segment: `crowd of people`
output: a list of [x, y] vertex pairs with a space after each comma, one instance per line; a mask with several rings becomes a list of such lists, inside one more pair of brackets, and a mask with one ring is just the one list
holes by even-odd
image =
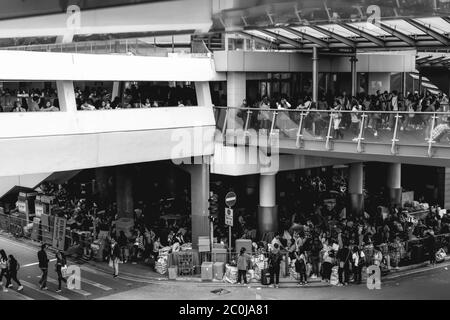
[[[195, 105], [196, 101], [195, 90], [189, 87], [147, 86], [141, 88], [133, 84], [128, 88], [126, 88], [120, 96], [112, 97], [112, 91], [102, 87], [91, 87], [87, 86], [82, 89], [78, 87], [75, 88], [76, 105], [78, 110], [102, 110], [136, 108], [149, 108], [171, 106], [177, 106], [179, 107]], [[26, 112], [49, 111], [60, 111], [59, 101], [56, 89], [51, 88], [43, 89], [29, 88], [31, 89], [13, 89], [5, 88], [0, 90], [0, 112]]]
[[[450, 223], [450, 214], [443, 212], [439, 206], [429, 206], [424, 217], [414, 218], [404, 209], [410, 204], [405, 204], [405, 208], [397, 206], [378, 206], [375, 211], [367, 209], [359, 215], [351, 215], [346, 209], [346, 183], [343, 177], [334, 177], [328, 184], [322, 176], [300, 177], [292, 182], [297, 187], [287, 189], [296, 190], [286, 202], [292, 204], [280, 212], [278, 232], [262, 241], [257, 237], [250, 238], [253, 243], [253, 256], [264, 254], [268, 259], [272, 273], [278, 273], [280, 261], [278, 252], [280, 248], [290, 258], [284, 262], [289, 264], [294, 277], [298, 279], [300, 286], [309, 280], [321, 277], [322, 281], [329, 282], [333, 268], [337, 269], [338, 285], [347, 285], [352, 277], [354, 283], [360, 283], [362, 268], [372, 265], [378, 265], [384, 273], [403, 265], [421, 262], [427, 257], [433, 265], [440, 253], [445, 255], [449, 245]], [[334, 190], [335, 201], [327, 202], [323, 199], [330, 196], [330, 182]], [[292, 199], [299, 199], [298, 193], [302, 193], [303, 204], [297, 203]], [[289, 212], [288, 217], [283, 217], [284, 211]], [[273, 277], [270, 283], [277, 285], [276, 276], [274, 284]], [[272, 251], [275, 247], [275, 259]], [[315, 193], [315, 197], [308, 196]]]
[[[276, 99], [270, 99], [265, 95], [261, 100], [249, 104], [245, 98], [240, 108], [250, 108], [289, 110], [294, 109], [304, 111], [305, 116], [304, 125], [314, 136], [321, 136], [327, 133], [330, 116], [332, 117], [332, 134], [334, 139], [343, 139], [346, 132], [350, 132], [353, 136], [353, 140], [357, 139], [362, 121], [362, 111], [372, 111], [368, 119], [364, 123], [364, 127], [372, 130], [374, 137], [378, 136], [379, 130], [393, 130], [396, 118], [395, 114], [381, 113], [385, 111], [393, 111], [404, 112], [399, 119], [398, 127], [400, 131], [429, 128], [429, 121], [432, 117], [431, 113], [436, 112], [448, 111], [449, 99], [445, 93], [434, 94], [428, 91], [421, 94], [417, 91], [404, 93], [394, 90], [390, 92], [386, 91], [382, 92], [378, 90], [374, 95], [360, 94], [351, 97], [345, 92], [332, 98], [321, 93], [317, 102], [312, 101], [311, 96], [307, 95], [302, 98], [298, 99], [297, 103], [289, 102], [287, 97]], [[252, 128], [269, 129], [271, 116], [262, 111], [251, 119]], [[291, 116], [299, 116], [299, 114], [291, 114]], [[245, 113], [240, 114], [245, 119]], [[443, 119], [446, 124], [448, 119]], [[332, 111], [330, 112], [319, 112], [321, 111]]]
[[12, 90], [5, 88], [0, 91], [0, 112], [24, 112], [53, 111], [59, 111], [59, 102], [57, 98], [56, 90], [50, 88], [41, 90], [34, 88], [27, 90], [22, 89]]

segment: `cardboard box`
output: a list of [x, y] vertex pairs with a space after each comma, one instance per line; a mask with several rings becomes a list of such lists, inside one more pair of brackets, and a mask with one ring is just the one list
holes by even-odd
[[211, 262], [203, 262], [201, 266], [201, 277], [202, 281], [212, 281], [213, 279], [213, 263]]
[[218, 280], [222, 280], [224, 275], [225, 265], [225, 263], [223, 262], [215, 262], [213, 265], [213, 269], [214, 279]]

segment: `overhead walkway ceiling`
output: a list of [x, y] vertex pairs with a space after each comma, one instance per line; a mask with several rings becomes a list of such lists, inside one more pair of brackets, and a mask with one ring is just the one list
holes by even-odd
[[244, 26], [240, 29], [229, 31], [245, 38], [253, 39], [277, 49], [295, 50], [304, 49], [309, 49], [315, 46], [323, 50], [346, 52], [369, 49], [376, 50], [415, 48], [416, 49], [447, 49], [450, 44], [450, 17], [445, 16], [441, 17], [417, 18], [390, 19], [381, 20], [377, 23], [366, 22], [345, 22], [314, 24], [304, 24], [300, 23], [288, 24], [281, 24], [265, 27]]

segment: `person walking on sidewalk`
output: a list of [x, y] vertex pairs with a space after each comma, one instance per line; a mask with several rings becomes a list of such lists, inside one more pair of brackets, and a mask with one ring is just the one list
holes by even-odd
[[38, 253], [39, 268], [41, 269], [42, 273], [42, 274], [41, 278], [39, 282], [41, 290], [48, 290], [47, 285], [48, 266], [49, 260], [47, 256], [47, 254], [45, 250], [46, 248], [46, 244], [41, 244], [41, 249]]
[[[3, 278], [4, 276], [8, 281], [8, 267], [7, 269], [8, 258], [5, 251], [2, 248], [0, 251], [0, 284], [2, 284]], [[8, 286], [4, 286], [3, 288], [3, 292], [8, 292], [7, 287]]]
[[61, 284], [62, 282], [67, 283], [67, 280], [63, 277], [62, 272], [62, 268], [67, 268], [66, 258], [65, 257], [62, 251], [58, 251], [56, 254], [56, 260], [57, 258], [55, 270], [58, 276], [58, 288], [56, 292], [61, 292]]
[[280, 265], [282, 259], [282, 255], [281, 255], [278, 243], [275, 243], [273, 248], [269, 256], [270, 281], [270, 285], [272, 288], [274, 285], [277, 289], [279, 285]]
[[20, 268], [20, 265], [13, 255], [9, 254], [8, 265], [8, 274], [6, 287], [9, 288], [13, 286], [11, 282], [11, 280], [13, 280], [17, 283], [18, 287], [18, 291], [24, 290], [23, 289], [23, 287], [17, 277], [17, 274]]
[[113, 277], [115, 278], [118, 276], [119, 270], [120, 253], [120, 249], [118, 244], [114, 238], [111, 239], [110, 258], [109, 264], [113, 269]]
[[244, 247], [240, 249], [240, 253], [238, 257], [237, 263], [238, 273], [238, 283], [241, 284], [241, 278], [243, 278], [244, 282], [244, 284], [247, 284], [247, 270], [249, 269], [250, 261], [251, 257], [246, 253], [246, 249]]

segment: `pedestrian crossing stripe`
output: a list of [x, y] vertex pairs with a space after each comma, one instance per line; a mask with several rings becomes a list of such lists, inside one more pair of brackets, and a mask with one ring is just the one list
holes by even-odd
[[[65, 287], [63, 288], [65, 288], [71, 292], [74, 292], [80, 294], [84, 296], [89, 296], [92, 294], [88, 292], [81, 289], [69, 289]], [[58, 280], [54, 279], [50, 277], [47, 277], [47, 281], [56, 285], [57, 287], [58, 285]], [[40, 278], [40, 276], [37, 276], [37, 278]]]
[[112, 290], [112, 288], [101, 284], [96, 282], [92, 281], [91, 280], [82, 278], [81, 280], [82, 284], [83, 282], [90, 285], [94, 286], [103, 290], [106, 291]]
[[58, 300], [70, 300], [69, 298], [65, 297], [53, 292], [46, 290], [41, 290], [40, 287], [34, 284], [22, 280], [21, 282], [24, 286], [34, 290]]
[[23, 290], [21, 291], [17, 291], [9, 287], [8, 292], [2, 292], [0, 289], [0, 294], [2, 293], [6, 295], [13, 295], [17, 297], [22, 300], [34, 300], [33, 298], [29, 297], [24, 294], [23, 295]]

